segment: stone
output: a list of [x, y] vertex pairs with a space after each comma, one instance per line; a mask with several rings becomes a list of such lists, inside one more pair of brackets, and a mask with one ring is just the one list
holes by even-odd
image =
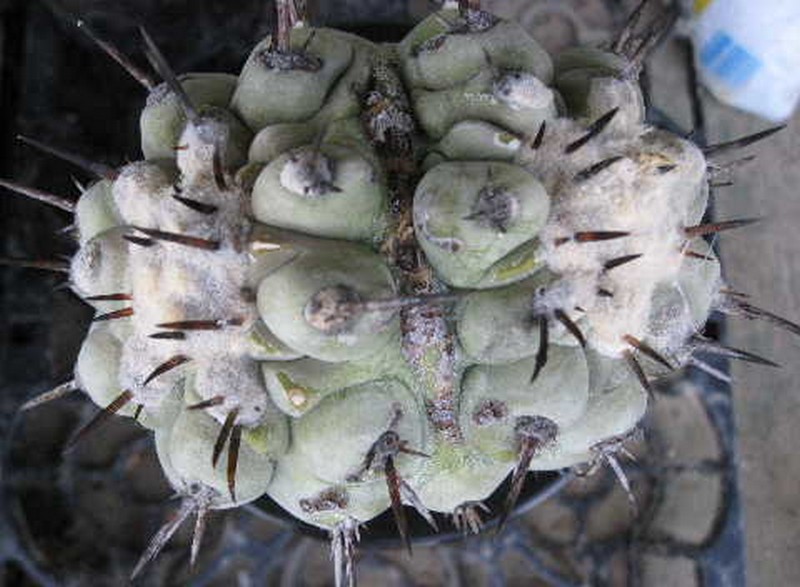
[[641, 584], [645, 586], [672, 587], [694, 587], [700, 585], [696, 564], [690, 559], [682, 557], [666, 557], [648, 554], [643, 556], [641, 561], [642, 579]]
[[648, 422], [667, 462], [696, 463], [703, 461], [718, 461], [722, 455], [719, 439], [703, 405], [693, 386], [687, 386], [688, 392], [679, 396], [662, 395], [651, 404]]
[[587, 537], [592, 541], [600, 541], [613, 537], [630, 530], [635, 521], [637, 513], [645, 510], [649, 497], [649, 489], [645, 476], [628, 476], [635, 499], [636, 508], [635, 511], [621, 485], [616, 481], [610, 492], [589, 510], [586, 528]]
[[578, 524], [575, 512], [556, 498], [551, 498], [535, 508], [521, 520], [522, 524], [528, 528], [535, 536], [560, 543], [571, 543], [576, 537], [578, 530]]
[[722, 482], [719, 474], [687, 471], [664, 476], [666, 486], [661, 488], [662, 494], [650, 531], [654, 536], [665, 535], [675, 540], [693, 545], [701, 545], [709, 538], [722, 504]]

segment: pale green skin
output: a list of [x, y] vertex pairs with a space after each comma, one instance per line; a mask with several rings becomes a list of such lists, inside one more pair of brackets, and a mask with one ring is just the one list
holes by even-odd
[[[249, 161], [267, 163], [292, 149], [313, 143], [320, 135], [324, 138], [323, 142], [343, 142], [349, 148], [354, 149], [368, 159], [372, 149], [364, 136], [359, 119], [361, 112], [359, 93], [369, 80], [370, 68], [374, 60], [386, 51], [382, 48], [358, 37], [339, 31], [325, 29], [325, 34], [330, 37], [330, 41], [350, 46], [353, 53], [345, 71], [341, 73], [329, 91], [322, 106], [308, 118], [292, 116], [289, 121], [275, 122], [271, 121], [265, 125], [257, 125], [257, 133], [250, 147]], [[266, 46], [270, 41], [269, 37], [259, 47]]]
[[103, 179], [94, 183], [83, 192], [77, 202], [75, 211], [76, 225], [80, 227], [79, 236], [79, 242], [82, 246], [90, 239], [99, 234], [120, 224], [121, 220], [112, 192], [112, 184], [110, 180]]
[[[551, 360], [532, 386], [529, 381], [533, 368], [533, 355], [538, 345], [538, 331], [522, 326], [532, 288], [553, 278], [544, 275], [502, 289], [496, 286], [521, 280], [537, 269], [535, 240], [528, 243], [528, 252], [499, 279], [491, 271], [468, 282], [447, 275], [451, 269], [430, 246], [425, 251], [441, 277], [457, 286], [493, 288], [469, 295], [458, 309], [457, 332], [465, 354], [458, 372], [471, 362], [490, 363], [468, 369], [461, 385], [460, 417], [466, 443], [458, 446], [436, 439], [429, 459], [414, 480], [418, 495], [429, 508], [447, 512], [466, 501], [484, 499], [513, 468], [518, 444], [513, 434], [513, 418], [524, 415], [549, 416], [561, 429], [555, 443], [543, 449], [533, 460], [531, 469], [557, 469], [596, 459], [595, 446], [608, 439], [626, 433], [638, 423], [646, 408], [648, 396], [622, 362], [591, 355], [588, 367], [582, 351], [567, 334], [551, 336]], [[337, 387], [358, 384], [368, 376], [370, 369], [393, 371], [383, 356], [372, 363], [349, 366], [345, 364], [327, 369], [320, 363], [274, 364], [265, 369], [267, 380], [273, 382], [278, 393], [271, 392], [275, 401], [295, 417], [308, 410], [311, 415], [325, 409], [325, 400]], [[476, 152], [482, 148], [469, 143], [470, 138], [494, 141], [492, 126], [473, 122], [460, 137], [455, 131], [437, 148], [448, 157], [503, 159], [502, 150], [486, 145], [479, 158]], [[500, 393], [509, 403], [512, 411], [506, 421], [493, 426], [476, 426], [471, 419], [477, 401], [493, 397]], [[697, 287], [703, 294], [685, 286], [694, 315], [706, 317], [715, 280], [713, 263], [708, 275], [701, 276]], [[287, 375], [289, 386], [297, 384], [313, 391], [307, 408], [298, 409], [278, 397], [287, 391], [276, 374]], [[280, 468], [276, 482], [283, 496], [294, 483], [304, 485], [300, 462], [290, 458], [291, 475]], [[481, 177], [464, 190], [453, 187], [464, 174], [452, 173], [436, 187], [473, 194], [482, 184]], [[596, 92], [584, 115], [590, 116], [606, 106], [607, 96]], [[334, 522], [310, 518], [296, 506], [289, 510], [306, 520], [324, 526]], [[685, 188], [698, 192], [698, 210], [704, 207], [704, 192], [700, 185]], [[450, 214], [451, 226], [460, 222], [464, 208]], [[640, 116], [634, 102], [629, 116]], [[437, 209], [436, 221], [449, 217]], [[480, 267], [485, 273], [492, 264], [484, 261]], [[427, 168], [437, 173], [435, 163]], [[455, 82], [443, 80], [442, 87]], [[477, 237], [470, 235], [469, 242], [475, 242]], [[324, 447], [309, 439], [324, 452]]]
[[360, 245], [332, 242], [323, 249], [303, 255], [262, 281], [258, 290], [258, 310], [263, 320], [274, 334], [285, 343], [303, 353], [321, 360], [335, 362], [363, 358], [375, 353], [395, 338], [398, 320], [384, 312], [369, 313], [360, 316], [348, 332], [332, 336], [317, 330], [305, 321], [304, 311], [309, 300], [323, 287], [342, 285], [351, 287], [365, 299], [378, 299], [391, 298], [395, 291], [392, 277], [381, 258]]
[[[75, 366], [75, 377], [76, 383], [91, 399], [96, 405], [104, 407], [111, 403], [122, 392], [118, 383], [118, 373], [121, 351], [121, 343], [114, 335], [107, 324], [97, 323], [91, 328], [83, 342]], [[120, 410], [121, 415], [131, 416], [135, 408], [129, 405]]]
[[434, 152], [443, 155], [446, 159], [511, 161], [518, 149], [520, 140], [515, 134], [505, 130], [498, 126], [486, 121], [479, 121], [467, 120], [453, 125], [448, 132], [437, 145], [433, 147]]
[[249, 347], [249, 356], [253, 359], [259, 361], [269, 361], [273, 360], [282, 361], [290, 361], [295, 359], [299, 359], [302, 355], [281, 342], [266, 326], [263, 322], [257, 322], [249, 333], [248, 337]]
[[123, 227], [116, 226], [89, 238], [73, 258], [71, 265], [72, 287], [83, 297], [87, 297], [128, 291], [130, 287], [127, 272], [128, 259], [127, 254], [127, 245], [121, 236], [129, 232]]
[[591, 79], [610, 77], [621, 78], [628, 64], [625, 59], [614, 54], [590, 47], [576, 47], [565, 50], [558, 55], [554, 63], [554, 84], [559, 90], [570, 110], [575, 111], [582, 111], [589, 107], [587, 103]]
[[[471, 431], [471, 440], [496, 459], [513, 463], [515, 457], [513, 431], [514, 418], [525, 415], [544, 415], [558, 424], [561, 431], [553, 444], [545, 447], [535, 456], [531, 465], [532, 470], [560, 469], [593, 460], [592, 450], [599, 442], [624, 434], [634, 427], [643, 415], [647, 405], [647, 395], [633, 375], [617, 361], [610, 361], [595, 354], [584, 355], [579, 349], [552, 345], [552, 357], [533, 384], [529, 383], [534, 361], [524, 360], [504, 366], [479, 366], [470, 370], [464, 380], [461, 418], [465, 428]], [[498, 398], [508, 406], [508, 416], [503, 420], [483, 426], [469, 425], [481, 401]]]
[[[469, 293], [458, 305], [457, 333], [460, 344], [468, 358], [476, 363], [493, 365], [510, 363], [534, 356], [539, 346], [539, 329], [531, 320], [531, 292], [553, 281], [553, 276], [544, 271], [539, 271], [531, 278], [508, 286]], [[573, 346], [577, 343], [568, 333], [558, 334], [550, 334], [551, 343]]]
[[631, 78], [629, 65], [625, 59], [617, 55], [592, 47], [581, 46], [565, 50], [555, 60], [554, 87], [558, 89], [570, 114], [574, 116], [596, 119], [613, 108], [620, 108], [613, 124], [619, 124], [623, 120], [644, 120], [645, 104], [638, 82]]
[[410, 378], [400, 352], [398, 340], [393, 340], [377, 353], [357, 362], [349, 361], [334, 363], [322, 361], [308, 357], [293, 361], [265, 362], [261, 364], [266, 387], [272, 401], [285, 413], [293, 417], [300, 417], [310, 411], [326, 397], [343, 389], [371, 381], [375, 378], [375, 373], [382, 373], [386, 376], [395, 376], [408, 383]]
[[[174, 159], [176, 150], [187, 121], [176, 97], [160, 86], [150, 96], [140, 118], [140, 126], [142, 151], [146, 159]], [[235, 88], [237, 77], [229, 74], [211, 73], [191, 73], [180, 77], [181, 84], [192, 102], [197, 107], [226, 108], [229, 104]]]
[[[395, 429], [411, 448], [429, 453], [430, 458], [398, 455], [397, 470], [429, 509], [449, 513], [466, 502], [484, 500], [514, 468], [520, 446], [513, 427], [520, 416], [545, 416], [558, 426], [557, 438], [534, 455], [531, 470], [558, 469], [597, 459], [600, 444], [631, 430], [646, 411], [647, 395], [622, 361], [583, 349], [563, 330], [550, 331], [550, 361], [531, 383], [540, 333], [529, 321], [533, 291], [559, 279], [542, 268], [539, 233], [550, 219], [552, 202], [535, 171], [514, 163], [519, 145], [531, 141], [542, 122], [555, 119], [558, 95], [541, 108], [514, 110], [489, 95], [498, 72], [525, 71], [561, 92], [570, 116], [593, 120], [615, 106], [622, 108], [610, 131], [642, 118], [637, 84], [618, 79], [626, 63], [593, 49], [565, 54], [553, 65], [547, 54], [514, 23], [503, 22], [483, 33], [450, 35], [439, 50], [417, 55], [413, 48], [446, 29], [440, 18], [429, 17], [396, 47], [380, 47], [341, 32], [319, 29], [307, 49], [322, 60], [321, 70], [284, 72], [265, 68], [258, 55], [271, 41], [258, 44], [239, 77], [192, 73], [181, 80], [200, 112], [215, 108], [228, 120], [234, 146], [227, 161], [233, 165], [255, 220], [253, 235], [266, 223], [280, 250], [252, 252], [248, 285], [257, 293], [253, 321], [243, 332], [240, 351], [260, 365], [268, 414], [262, 423], [245, 430], [236, 478], [237, 502], [230, 499], [225, 471], [227, 451], [213, 468], [210, 457], [221, 423], [207, 413], [184, 409], [212, 393], [196, 391], [191, 371], [159, 409], [145, 411], [143, 424], [154, 428], [159, 458], [172, 485], [181, 490], [195, 483], [217, 491], [214, 507], [228, 508], [268, 494], [298, 519], [329, 530], [350, 517], [364, 523], [390, 506], [384, 475], [377, 467], [358, 481], [351, 480], [373, 443], [386, 431], [398, 404], [402, 412]], [[403, 357], [398, 314], [390, 312], [363, 313], [346, 332], [332, 335], [313, 328], [303, 317], [309, 298], [325, 287], [347, 285], [367, 299], [389, 299], [398, 294], [398, 281], [377, 249], [387, 230], [387, 187], [374, 149], [362, 128], [360, 97], [370, 78], [370, 67], [378, 57], [399, 63], [414, 110], [429, 143], [425, 171], [414, 196], [415, 233], [439, 281], [466, 294], [447, 316], [454, 347], [454, 410], [464, 438], [455, 441], [432, 429], [425, 403], [435, 398], [439, 350], [431, 348], [415, 371]], [[89, 188], [78, 204], [77, 222], [82, 246], [73, 266], [94, 255], [100, 261], [72, 271], [75, 289], [84, 296], [127, 290], [128, 247], [121, 242], [120, 209], [148, 226], [151, 207], [168, 206], [176, 169], [158, 159], [176, 160], [175, 146], [186, 130], [186, 119], [171, 95], [147, 104], [141, 119], [144, 176], [141, 198], [103, 181]], [[659, 284], [648, 327], [655, 345], [668, 317], [679, 311], [694, 323], [703, 324], [720, 284], [718, 263], [688, 263], [676, 282]], [[119, 344], [129, 335], [124, 325], [95, 326], [82, 348], [75, 375], [96, 403], [106, 406], [118, 393]], [[333, 182], [343, 190], [313, 199], [292, 194], [281, 182], [280, 173], [293, 151], [315, 145], [337, 165]], [[520, 210], [505, 233], [467, 218], [477, 195], [488, 182], [512, 191]], [[327, 511], [305, 511], [300, 502], [332, 488], [347, 493], [347, 505]], [[496, 422], [477, 424], [474, 411], [486, 400], [503, 401], [508, 413]], [[708, 199], [704, 181], [681, 186], [696, 196], [686, 218], [698, 221]], [[302, 28], [292, 33], [292, 47], [302, 48], [312, 31]], [[181, 218], [190, 228], [204, 226], [184, 211]], [[451, 239], [461, 243], [457, 252], [441, 245]], [[102, 312], [123, 306], [105, 303]]]
[[[319, 30], [307, 47], [309, 53], [322, 59], [321, 69], [314, 71], [280, 71], [268, 69], [259, 59], [260, 52], [269, 48], [270, 38], [257, 45], [244, 67], [231, 102], [232, 107], [253, 130], [259, 130], [271, 124], [304, 121], [311, 117], [321, 109], [328, 91], [354, 58], [354, 48], [336, 33], [325, 30]], [[296, 48], [302, 47], [310, 34], [310, 30], [300, 30], [292, 36], [292, 45]]]
[[[348, 481], [349, 477], [359, 472], [365, 455], [374, 441], [386, 430], [397, 406], [402, 412], [395, 429], [416, 450], [428, 451], [431, 433], [417, 398], [402, 384], [395, 380], [387, 379], [347, 388], [324, 399], [322, 404], [302, 418], [294, 419], [292, 427], [292, 447], [287, 455], [281, 460], [275, 481], [269, 491], [270, 495], [294, 515], [326, 527], [331, 527], [348, 516], [363, 519], [374, 517], [390, 505], [383, 478], [373, 471], [368, 472], [358, 481]], [[344, 489], [350, 496], [350, 504], [346, 508], [310, 514], [300, 509], [300, 500], [311, 497], [323, 490], [334, 487]], [[412, 478], [423, 464], [419, 457], [400, 455], [397, 459], [397, 469], [404, 478]], [[347, 433], [342, 434], [342, 425], [347, 422]]]
[[[454, 287], [479, 287], [500, 285], [497, 279], [483, 284], [491, 267], [531, 240], [546, 222], [549, 209], [549, 198], [536, 177], [518, 167], [502, 163], [460, 162], [440, 164], [428, 172], [418, 185], [414, 200], [415, 227], [418, 240], [429, 261], [443, 280]], [[519, 213], [509, 224], [505, 233], [472, 219], [467, 219], [482, 187], [488, 184], [504, 187], [519, 203]], [[516, 280], [533, 272], [538, 267], [534, 265], [512, 274], [511, 280]], [[449, 244], [457, 246], [457, 251], [447, 250]]]
[[[556, 423], [562, 431], [566, 429], [584, 414], [588, 395], [589, 377], [586, 358], [582, 350], [578, 348], [553, 345], [550, 350], [552, 355], [534, 382], [530, 382], [534, 366], [533, 359], [525, 359], [504, 365], [478, 365], [468, 370], [462, 383], [461, 420], [465, 430], [469, 431], [470, 439], [484, 452], [499, 460], [513, 462], [516, 457], [513, 434], [513, 422], [516, 417], [527, 415], [537, 415], [547, 417]], [[496, 424], [481, 426], [475, 424], [474, 415], [482, 401], [492, 399], [501, 401], [508, 406], [508, 418]]]
[[[75, 366], [75, 381], [78, 387], [86, 393], [96, 405], [102, 408], [107, 406], [123, 392], [119, 384], [119, 369], [122, 341], [126, 337], [118, 335], [119, 330], [107, 322], [93, 324], [82, 344]], [[167, 396], [158, 407], [149, 407], [141, 411], [138, 422], [148, 429], [155, 430], [171, 425], [177, 412], [176, 399], [183, 395], [176, 392]], [[129, 404], [118, 411], [118, 415], [130, 417], [134, 415], [137, 409], [137, 405]]]
[[250, 148], [248, 156], [249, 161], [267, 164], [291, 150], [308, 145], [312, 143], [318, 131], [313, 126], [303, 123], [290, 123], [273, 124], [265, 127], [256, 134]]
[[431, 16], [419, 24], [398, 46], [407, 83], [410, 87], [418, 119], [427, 135], [435, 139], [442, 139], [454, 125], [463, 120], [478, 120], [497, 124], [521, 137], [535, 133], [542, 121], [554, 117], [556, 113], [555, 104], [552, 100], [536, 108], [513, 109], [497, 99], [492, 92], [492, 80], [504, 72], [528, 72], [546, 84], [550, 83], [553, 71], [549, 55], [515, 23], [502, 21], [486, 32], [448, 35], [443, 45], [436, 50], [420, 52], [416, 51], [421, 44], [447, 31], [447, 22], [455, 19], [457, 11], [447, 10]]
[[458, 121], [466, 119], [480, 120], [504, 126], [519, 136], [533, 135], [543, 121], [554, 118], [556, 114], [556, 106], [552, 99], [542, 107], [513, 109], [505, 105], [492, 95], [492, 76], [489, 72], [475, 77], [455, 88], [437, 91], [416, 90], [413, 95], [420, 123], [428, 135], [435, 139], [442, 138]]
[[[281, 173], [295, 152], [281, 155], [266, 166], [257, 179], [253, 189], [253, 214], [259, 221], [276, 226], [328, 238], [343, 238], [370, 241], [383, 232], [386, 225], [386, 213], [387, 205], [384, 185], [378, 172], [369, 162], [350, 150], [336, 145], [322, 145], [321, 154], [329, 159], [334, 170], [333, 183], [340, 190], [317, 196], [307, 196], [290, 191], [281, 183]], [[304, 150], [311, 151], [314, 147], [308, 146]]]
[[488, 55], [494, 67], [503, 69], [529, 71], [546, 84], [550, 83], [553, 71], [550, 56], [516, 22], [502, 21], [488, 31], [481, 33], [450, 35], [441, 49], [435, 52], [413, 55], [414, 48], [435, 36], [446, 31], [448, 27], [441, 17], [450, 21], [455, 20], [456, 10], [447, 10], [430, 16], [417, 25], [399, 45], [398, 50], [403, 60], [403, 67], [408, 84], [413, 88], [440, 90], [463, 83], [486, 69]]
[[[224, 149], [221, 160], [222, 165], [227, 169], [234, 169], [246, 163], [250, 144], [252, 140], [252, 132], [234, 113], [224, 107], [207, 106], [199, 110], [200, 117], [224, 127], [227, 132]], [[185, 133], [180, 136], [177, 156], [179, 160], [185, 153], [186, 138]]]
[[171, 198], [178, 174], [173, 161], [166, 159], [157, 159], [137, 162], [124, 166], [111, 187], [113, 201], [120, 220], [117, 224], [122, 224], [124, 218], [129, 224], [149, 228], [161, 228], [157, 219], [161, 208], [166, 205], [175, 207], [176, 203]]
[[647, 394], [627, 367], [620, 362], [590, 355], [590, 380], [588, 401], [584, 415], [558, 437], [556, 443], [535, 457], [531, 464], [531, 469], [553, 470], [576, 465], [594, 460], [598, 455], [593, 451], [602, 442], [616, 439], [630, 432], [643, 417], [647, 406]]
[[[163, 441], [164, 446], [159, 453], [167, 455], [174, 477], [181, 479], [191, 479], [217, 491], [220, 497], [215, 509], [225, 509], [247, 503], [263, 495], [272, 480], [276, 460], [270, 454], [261, 454], [253, 449], [248, 441], [242, 443], [239, 457], [236, 481], [236, 502], [231, 501], [226, 479], [227, 451], [223, 452], [216, 468], [211, 465], [212, 450], [219, 431], [219, 424], [205, 413], [188, 411], [183, 409], [171, 426], [169, 434]], [[173, 480], [173, 485], [180, 486]]]

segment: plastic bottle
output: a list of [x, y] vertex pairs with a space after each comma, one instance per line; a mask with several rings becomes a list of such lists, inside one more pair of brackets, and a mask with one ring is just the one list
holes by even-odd
[[694, 7], [695, 18], [692, 29], [692, 37], [695, 44], [697, 65], [703, 82], [717, 98], [726, 103], [774, 121], [783, 121], [790, 117], [800, 95], [800, 0], [695, 0]]

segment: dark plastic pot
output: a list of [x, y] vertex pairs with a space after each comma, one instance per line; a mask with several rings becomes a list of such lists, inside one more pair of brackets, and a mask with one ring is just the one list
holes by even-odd
[[[575, 475], [571, 473], [551, 472], [530, 472], [527, 477], [513, 515], [517, 515], [530, 510], [560, 491]], [[450, 515], [432, 513], [439, 528], [438, 533], [411, 508], [406, 506], [406, 514], [409, 526], [409, 532], [413, 543], [419, 545], [430, 545], [459, 539], [463, 536], [453, 524]], [[391, 510], [388, 510], [379, 516], [369, 521], [361, 528], [361, 545], [366, 547], [391, 548], [402, 546]], [[328, 532], [317, 527], [301, 522], [268, 497], [264, 497], [255, 502], [255, 507], [271, 518], [296, 527], [303, 534], [322, 540], [329, 540]], [[509, 486], [508, 478], [484, 502], [491, 512], [483, 515], [485, 533], [496, 526], [503, 509]]]

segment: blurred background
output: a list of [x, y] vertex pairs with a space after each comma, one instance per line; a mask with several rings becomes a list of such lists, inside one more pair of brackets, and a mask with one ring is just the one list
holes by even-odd
[[[798, 341], [790, 334], [753, 321], [732, 319], [709, 332], [785, 365], [779, 370], [750, 365], [733, 365], [731, 386], [698, 372], [658, 397], [651, 409], [642, 439], [632, 445], [638, 461], [625, 464], [640, 506], [634, 514], [609, 470], [588, 478], [565, 479], [562, 491], [514, 519], [504, 536], [445, 540], [418, 546], [412, 560], [396, 549], [367, 544], [360, 550], [359, 575], [361, 585], [557, 585], [793, 585], [800, 579], [800, 501], [797, 496], [800, 407]], [[128, 421], [116, 421], [69, 455], [62, 455], [63, 441], [96, 410], [76, 396], [21, 415], [16, 410], [25, 400], [68, 379], [92, 312], [67, 290], [61, 275], [4, 267], [0, 271], [0, 586], [123, 584], [148, 539], [174, 507], [146, 434]], [[79, 170], [35, 152], [13, 140], [19, 132], [115, 165], [139, 159], [137, 116], [145, 98], [143, 90], [76, 30], [68, 15], [79, 15], [143, 65], [136, 25], [145, 24], [177, 71], [238, 71], [250, 47], [272, 28], [272, 2], [255, 0], [0, 0], [0, 176], [61, 194], [78, 195], [72, 179], [89, 180]], [[727, 278], [736, 289], [749, 293], [758, 305], [794, 320], [800, 320], [800, 197], [800, 117], [794, 116], [784, 131], [746, 151], [759, 159], [735, 173], [735, 184], [714, 190], [714, 215], [721, 219], [759, 216], [766, 219], [754, 227], [721, 236], [719, 244]], [[188, 527], [177, 536], [139, 585], [330, 585], [332, 575], [326, 545], [253, 508], [214, 517], [198, 570], [188, 573]], [[720, 103], [697, 83], [688, 35], [691, 6], [679, 5], [683, 15], [674, 32], [650, 57], [645, 72], [653, 122], [713, 143], [748, 134], [775, 124]], [[620, 0], [485, 0], [485, 7], [523, 23], [551, 52], [579, 43], [603, 43], [619, 30], [634, 3]], [[67, 214], [3, 193], [0, 204], [4, 257], [54, 260], [73, 251]], [[436, 7], [426, 0], [318, 0], [309, 4], [316, 23], [342, 27], [392, 41]]]

